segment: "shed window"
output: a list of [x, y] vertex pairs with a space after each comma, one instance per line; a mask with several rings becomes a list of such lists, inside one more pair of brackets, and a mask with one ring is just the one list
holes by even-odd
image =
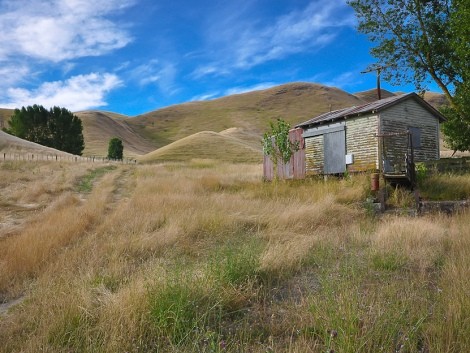
[[408, 128], [411, 133], [412, 145], [414, 149], [418, 149], [421, 148], [421, 129], [417, 127], [410, 127]]

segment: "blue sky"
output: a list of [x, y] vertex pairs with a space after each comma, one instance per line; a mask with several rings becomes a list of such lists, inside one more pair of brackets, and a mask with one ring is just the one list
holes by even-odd
[[[351, 93], [376, 87], [375, 75], [359, 73], [375, 61], [369, 54], [370, 44], [364, 35], [357, 33], [355, 15], [344, 0], [246, 0], [240, 1], [212, 0], [0, 0], [0, 107], [9, 108], [40, 104], [48, 108], [55, 105], [75, 111], [94, 109], [111, 111], [132, 116], [174, 104], [197, 100], [205, 100], [296, 81], [314, 82], [339, 87]], [[414, 87], [393, 87], [382, 81], [382, 87], [394, 91], [411, 91]]]

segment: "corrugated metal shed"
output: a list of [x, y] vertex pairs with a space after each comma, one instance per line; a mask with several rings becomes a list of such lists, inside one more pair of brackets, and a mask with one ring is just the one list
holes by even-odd
[[437, 116], [441, 122], [446, 120], [439, 112], [415, 93], [401, 95], [388, 98], [365, 104], [360, 106], [356, 106], [328, 112], [306, 121], [295, 126], [298, 128], [303, 126], [303, 128], [314, 125], [319, 125], [347, 118], [360, 116], [365, 114], [369, 114], [381, 111], [409, 98], [413, 98], [426, 109]]

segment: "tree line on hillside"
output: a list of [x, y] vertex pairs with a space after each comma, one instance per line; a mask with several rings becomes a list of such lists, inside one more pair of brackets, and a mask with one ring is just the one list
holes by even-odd
[[[15, 109], [8, 123], [9, 127], [4, 129], [7, 133], [23, 139], [59, 150], [77, 155], [81, 155], [85, 146], [83, 132], [83, 128], [81, 120], [66, 108], [54, 107], [48, 110], [40, 105], [35, 105]], [[123, 147], [122, 140], [114, 136], [109, 142], [107, 158], [117, 160], [123, 160]]]
[[48, 110], [39, 105], [34, 105], [15, 110], [8, 124], [9, 126], [5, 131], [10, 134], [29, 141], [77, 155], [81, 155], [84, 148], [83, 126], [81, 120], [68, 110], [64, 108], [54, 107]]

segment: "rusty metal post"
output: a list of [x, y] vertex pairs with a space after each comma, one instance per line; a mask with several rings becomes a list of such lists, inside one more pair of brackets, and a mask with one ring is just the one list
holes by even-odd
[[380, 187], [379, 178], [379, 173], [374, 173], [372, 174], [371, 175], [371, 191], [378, 191]]

